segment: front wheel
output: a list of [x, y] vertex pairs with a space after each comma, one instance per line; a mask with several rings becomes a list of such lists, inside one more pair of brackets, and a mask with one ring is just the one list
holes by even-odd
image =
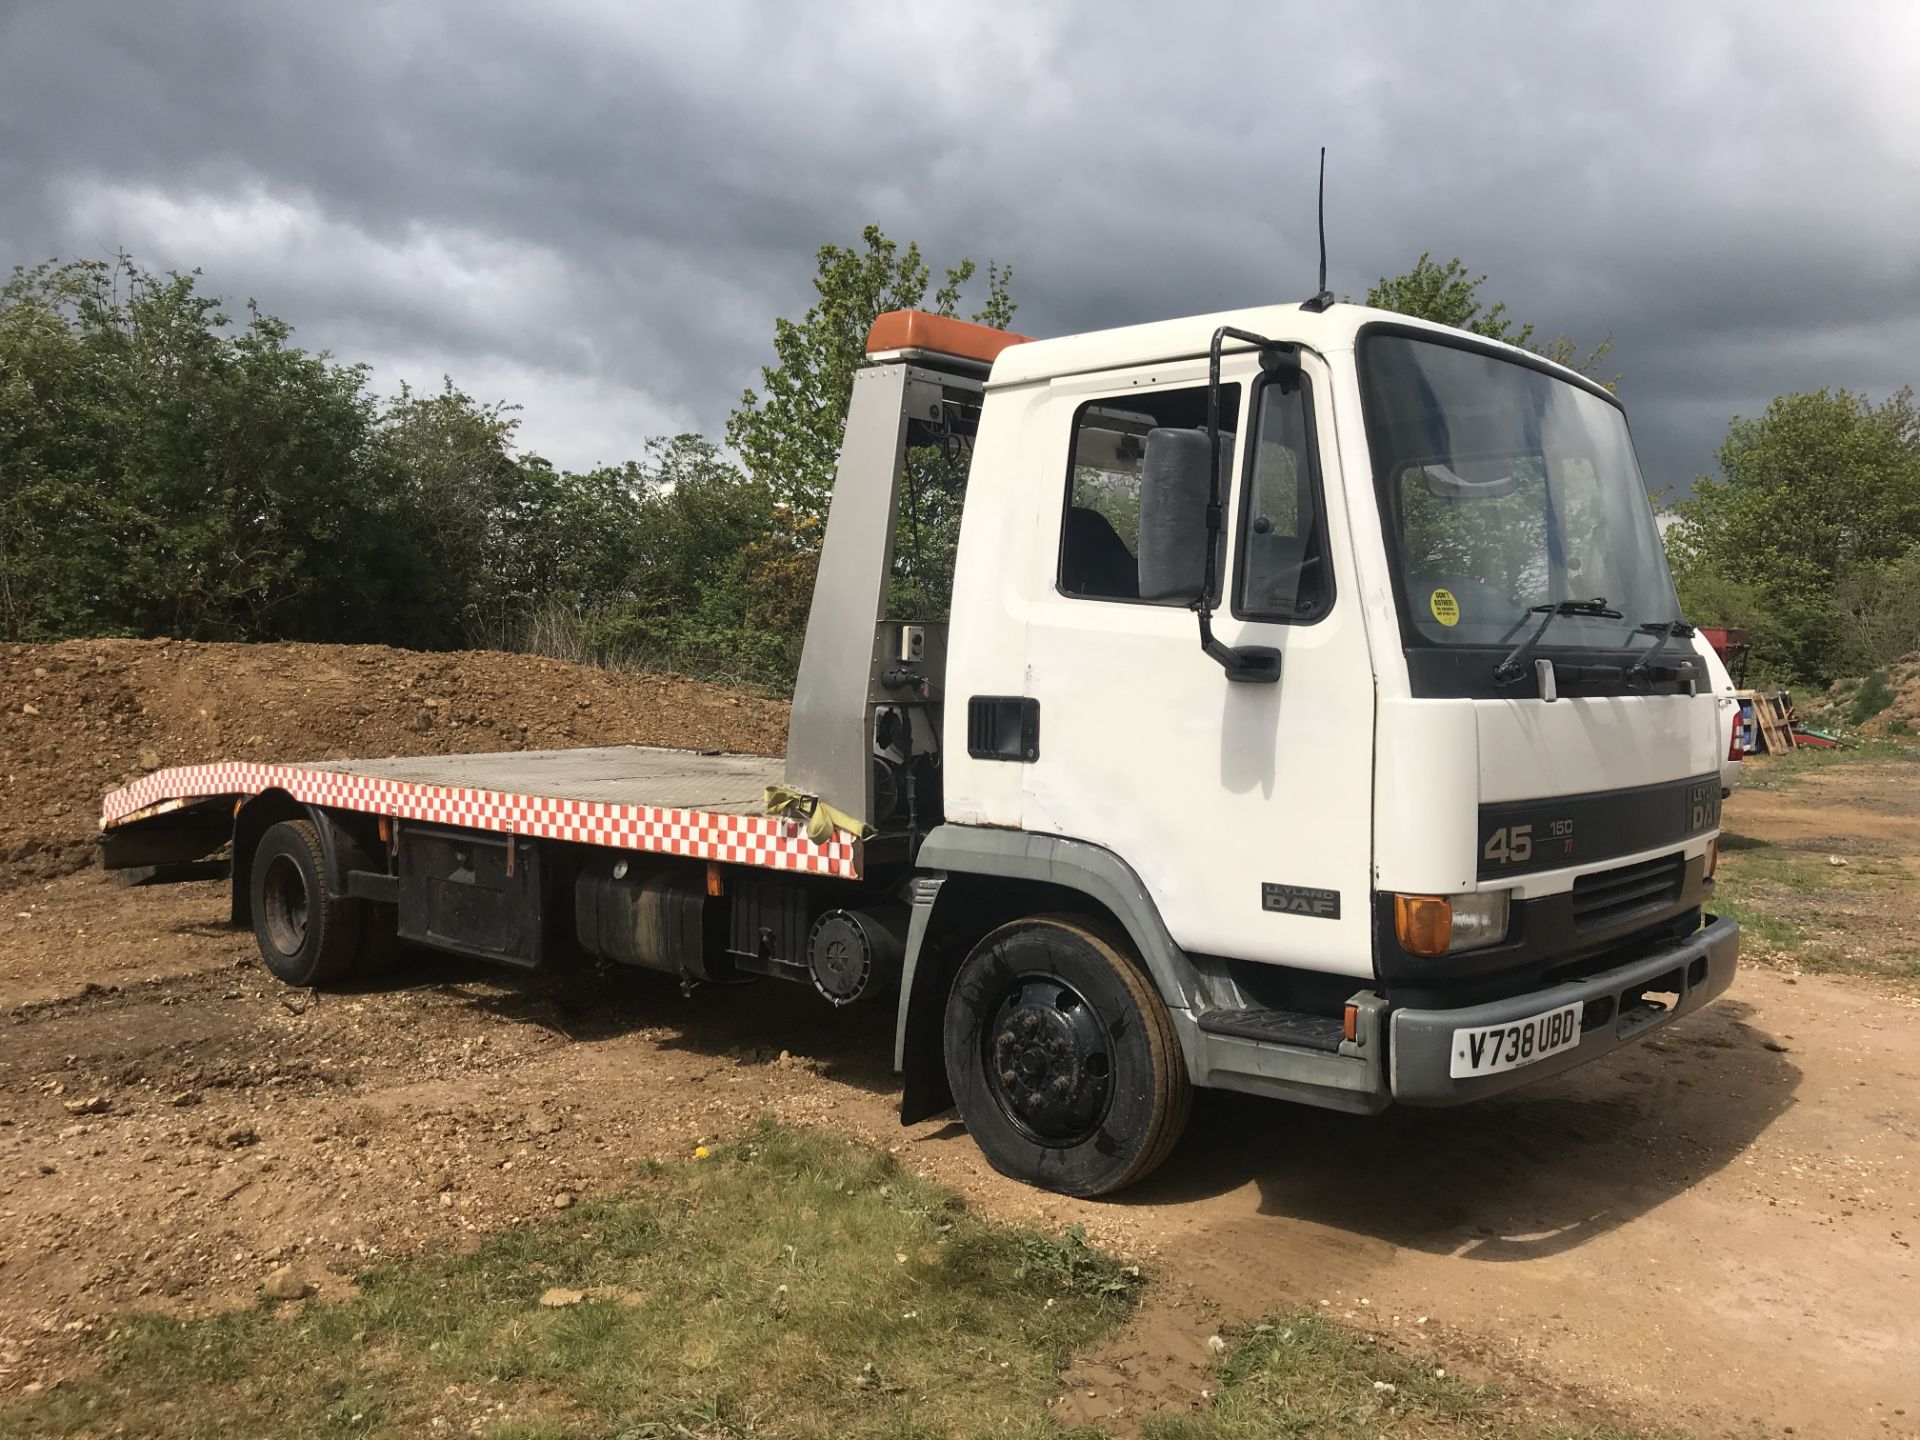
[[947, 1075], [962, 1117], [988, 1161], [1000, 1172], [1035, 1186], [1082, 1197], [1110, 1193], [1143, 1178], [1167, 1158], [1185, 1129], [1192, 1091], [1170, 1016], [1155, 989], [1122, 940], [1076, 917], [1039, 917], [1012, 922], [983, 938], [959, 968], [948, 1000], [943, 1031]]

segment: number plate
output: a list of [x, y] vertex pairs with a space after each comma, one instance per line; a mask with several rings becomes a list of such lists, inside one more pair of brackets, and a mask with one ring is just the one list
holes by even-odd
[[1581, 1005], [1573, 1004], [1514, 1022], [1484, 1027], [1454, 1029], [1450, 1073], [1453, 1079], [1480, 1076], [1517, 1069], [1578, 1045], [1580, 1038]]

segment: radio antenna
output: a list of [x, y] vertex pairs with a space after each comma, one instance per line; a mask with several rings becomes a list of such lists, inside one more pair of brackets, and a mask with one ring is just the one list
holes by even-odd
[[1318, 291], [1312, 299], [1304, 303], [1302, 308], [1307, 311], [1317, 313], [1325, 311], [1334, 301], [1334, 296], [1327, 287], [1327, 257], [1324, 202], [1326, 150], [1322, 145], [1320, 152], [1318, 199], [1319, 277]]

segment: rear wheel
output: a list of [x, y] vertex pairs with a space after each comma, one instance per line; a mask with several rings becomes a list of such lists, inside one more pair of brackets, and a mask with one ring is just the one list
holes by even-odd
[[1167, 1158], [1185, 1128], [1192, 1091], [1168, 1011], [1124, 940], [1076, 917], [1039, 917], [1015, 922], [987, 935], [962, 964], [949, 996], [943, 1031], [948, 1081], [969, 1130], [993, 1167], [1023, 1182], [1077, 1196], [1105, 1195], [1143, 1178]]
[[342, 979], [352, 968], [361, 928], [361, 905], [330, 887], [319, 835], [309, 820], [277, 822], [263, 833], [253, 859], [250, 899], [256, 940], [266, 966], [279, 979], [298, 986], [319, 986]]

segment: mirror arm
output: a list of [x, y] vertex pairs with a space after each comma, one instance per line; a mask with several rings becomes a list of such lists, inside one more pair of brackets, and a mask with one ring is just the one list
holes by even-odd
[[1280, 677], [1281, 653], [1277, 648], [1262, 646], [1229, 647], [1213, 635], [1208, 614], [1203, 610], [1199, 616], [1202, 651], [1222, 666], [1228, 680], [1243, 683], [1276, 683]]
[[1275, 683], [1279, 680], [1281, 655], [1277, 648], [1262, 646], [1229, 647], [1215, 637], [1212, 630], [1213, 597], [1218, 578], [1219, 541], [1223, 528], [1221, 485], [1221, 435], [1219, 421], [1220, 375], [1223, 340], [1230, 338], [1260, 348], [1264, 368], [1282, 368], [1289, 357], [1297, 366], [1298, 348], [1236, 327], [1220, 326], [1213, 334], [1209, 349], [1208, 415], [1209, 463], [1209, 499], [1205, 520], [1205, 547], [1202, 590], [1195, 603], [1202, 651], [1221, 665], [1230, 681], [1245, 683]]

